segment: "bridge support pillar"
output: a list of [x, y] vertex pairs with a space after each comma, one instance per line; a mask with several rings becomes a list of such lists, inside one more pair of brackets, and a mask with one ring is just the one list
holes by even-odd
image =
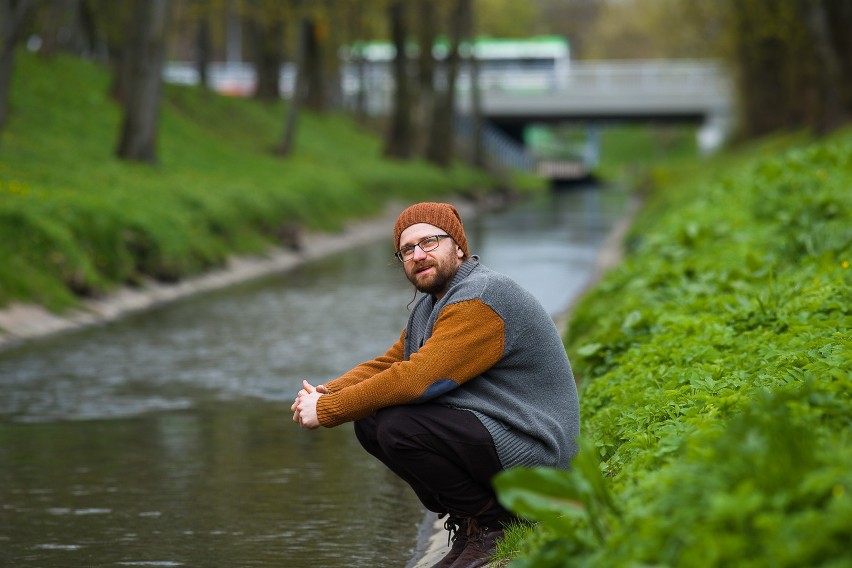
[[719, 112], [707, 114], [703, 123], [696, 133], [697, 141], [697, 145], [700, 153], [705, 156], [713, 153], [719, 149], [727, 141], [730, 134], [731, 126], [731, 120], [726, 114]]

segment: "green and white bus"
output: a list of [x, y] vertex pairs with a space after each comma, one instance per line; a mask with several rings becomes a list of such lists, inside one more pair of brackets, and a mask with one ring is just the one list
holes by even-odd
[[[479, 65], [481, 86], [486, 89], [515, 90], [547, 90], [561, 87], [567, 83], [570, 66], [570, 45], [564, 37], [551, 35], [525, 38], [500, 38], [480, 37], [473, 42], [472, 48]], [[390, 64], [395, 56], [395, 47], [389, 42], [365, 42], [344, 49], [341, 53], [351, 82], [348, 86], [357, 90], [357, 74], [355, 68], [360, 60], [365, 66], [363, 73], [368, 85], [388, 79]], [[463, 89], [468, 85], [466, 61], [471, 53], [471, 44], [465, 43], [460, 46], [459, 51], [462, 61], [458, 87]], [[439, 39], [433, 46], [432, 53], [437, 62], [444, 62], [449, 50], [449, 42], [445, 39]], [[419, 50], [417, 44], [410, 44], [406, 49], [408, 57], [413, 60], [418, 56]]]

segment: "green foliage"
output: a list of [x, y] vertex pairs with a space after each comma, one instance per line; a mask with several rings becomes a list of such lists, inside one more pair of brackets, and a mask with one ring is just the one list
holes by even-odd
[[543, 470], [509, 472], [497, 482], [501, 500], [525, 517], [539, 523], [522, 554], [513, 566], [840, 566], [852, 563], [847, 543], [852, 535], [852, 337], [849, 327], [852, 295], [852, 132], [823, 142], [765, 149], [708, 163], [705, 170], [666, 174], [631, 232], [629, 254], [578, 306], [569, 325], [567, 349], [581, 386], [582, 448], [570, 472]]
[[119, 161], [113, 157], [120, 121], [120, 108], [108, 98], [109, 75], [96, 65], [61, 56], [47, 60], [22, 52], [17, 58], [11, 98], [12, 114], [0, 144], [0, 307], [14, 301], [30, 301], [58, 309], [74, 305], [80, 295], [97, 295], [125, 283], [133, 284], [149, 278], [170, 282], [223, 264], [230, 253], [261, 253], [274, 244], [293, 244], [294, 236], [304, 230], [337, 230], [348, 220], [377, 213], [390, 200], [412, 201], [445, 194], [483, 191], [494, 183], [486, 175], [459, 165], [445, 171], [420, 162], [395, 162], [381, 158], [381, 141], [341, 115], [301, 114], [296, 154], [284, 161], [272, 152], [283, 128], [286, 106], [220, 96], [198, 89], [167, 85], [161, 117], [157, 167]]
[[635, 177], [638, 173], [651, 168], [656, 164], [695, 157], [697, 151], [695, 126], [671, 125], [666, 126], [630, 125], [608, 125], [601, 129], [601, 144], [600, 161], [595, 173], [605, 179], [617, 180]]

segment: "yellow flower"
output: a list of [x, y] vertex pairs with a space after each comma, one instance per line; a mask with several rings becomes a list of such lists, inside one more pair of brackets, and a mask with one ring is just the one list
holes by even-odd
[[844, 260], [841, 264], [842, 268], [847, 269], [848, 269], [850, 265], [849, 261]]

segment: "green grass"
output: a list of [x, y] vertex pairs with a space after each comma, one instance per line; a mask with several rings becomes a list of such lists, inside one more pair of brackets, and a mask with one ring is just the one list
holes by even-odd
[[657, 184], [629, 236], [627, 261], [612, 271], [577, 307], [568, 326], [565, 345], [581, 387], [582, 449], [570, 473], [547, 470], [509, 472], [497, 480], [501, 500], [540, 524], [513, 538], [505, 557], [515, 558], [512, 566], [849, 566], [852, 560], [848, 543], [852, 535], [852, 323], [852, 130], [823, 141], [777, 138], [707, 162], [651, 173]]
[[221, 265], [229, 254], [261, 252], [303, 228], [334, 232], [347, 220], [377, 213], [390, 200], [412, 201], [450, 194], [474, 194], [490, 190], [494, 180], [461, 164], [445, 171], [419, 161], [399, 162], [382, 159], [381, 141], [341, 114], [301, 114], [295, 155], [284, 161], [271, 152], [283, 131], [286, 103], [270, 104], [219, 96], [193, 88], [166, 86], [158, 137], [158, 165], [122, 162], [114, 157], [121, 119], [120, 107], [108, 98], [110, 76], [98, 65], [66, 57], [44, 59], [22, 52], [17, 58], [11, 98], [11, 116], [7, 129], [0, 134], [0, 287], [0, 307], [14, 301], [34, 302], [58, 310], [75, 305], [81, 296], [102, 294], [122, 284], [136, 283], [147, 276], [168, 282]]
[[633, 125], [624, 124], [603, 126], [600, 131], [600, 161], [595, 171], [599, 177], [609, 180], [630, 180], [634, 184], [636, 179], [659, 164], [670, 164], [678, 162], [694, 160], [698, 152], [695, 126], [678, 124], [653, 126], [640, 124]]

